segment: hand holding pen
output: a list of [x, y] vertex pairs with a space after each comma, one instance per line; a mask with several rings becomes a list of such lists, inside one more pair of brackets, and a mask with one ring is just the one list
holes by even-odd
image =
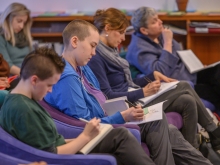
[[149, 78], [145, 77], [145, 79], [148, 83], [143, 89], [142, 87], [145, 98], [146, 96], [150, 96], [158, 92], [160, 88], [161, 84], [159, 80], [153, 81], [152, 82]]
[[93, 139], [93, 138], [99, 134], [100, 128], [100, 124], [99, 126], [100, 122], [100, 119], [94, 118], [89, 121], [85, 120], [86, 119], [79, 118], [79, 120], [80, 120], [87, 123], [82, 133], [83, 133], [85, 137], [86, 137], [90, 140], [89, 141]]
[[126, 110], [121, 112], [121, 113], [123, 117], [126, 122], [131, 121], [137, 121], [142, 120], [144, 116], [144, 112], [141, 106], [139, 105], [134, 104], [130, 102], [127, 100], [124, 101], [130, 105], [128, 106], [132, 106], [130, 108]]

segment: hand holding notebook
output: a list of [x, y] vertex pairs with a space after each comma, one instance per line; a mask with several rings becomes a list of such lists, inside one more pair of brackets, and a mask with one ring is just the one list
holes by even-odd
[[[85, 127], [84, 132], [86, 131], [87, 136], [91, 137], [91, 140], [79, 151], [83, 154], [87, 154], [102, 140], [113, 128], [113, 126], [109, 124], [99, 124], [100, 123], [100, 119], [97, 120], [95, 119], [96, 124], [94, 125], [98, 124], [99, 126], [99, 128], [98, 130], [96, 126], [95, 128], [93, 124], [89, 125], [91, 126], [88, 125]], [[87, 123], [90, 122], [84, 119], [80, 118], [80, 120], [85, 122]], [[94, 120], [93, 118], [92, 120]]]
[[213, 67], [219, 64], [220, 64], [220, 61], [214, 63], [206, 66], [204, 66], [197, 56], [191, 51], [193, 50], [184, 50], [182, 51], [177, 51], [178, 54], [182, 61], [185, 65], [188, 70], [191, 74], [195, 73], [199, 71]]
[[179, 82], [180, 81], [173, 81], [175, 82], [170, 82], [168, 83], [162, 82], [160, 88], [158, 92], [154, 94], [143, 98], [138, 100], [138, 103], [141, 103], [143, 106], [147, 104], [151, 101], [159, 96], [164, 93], [172, 89], [175, 89], [176, 87]]
[[166, 101], [162, 102], [161, 102], [151, 106], [144, 108], [143, 109], [144, 115], [142, 120], [132, 121], [125, 123], [128, 124], [140, 124], [153, 121], [160, 120], [161, 120], [163, 115], [162, 116], [163, 108], [163, 103]]

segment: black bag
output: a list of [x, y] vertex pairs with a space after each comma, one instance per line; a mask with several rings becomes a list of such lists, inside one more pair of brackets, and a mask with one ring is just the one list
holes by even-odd
[[210, 162], [214, 165], [220, 165], [220, 154], [218, 153], [214, 150], [213, 149], [209, 139], [205, 137], [201, 134], [200, 133], [201, 137], [201, 143], [199, 148], [200, 152], [204, 155], [203, 156], [210, 160]]

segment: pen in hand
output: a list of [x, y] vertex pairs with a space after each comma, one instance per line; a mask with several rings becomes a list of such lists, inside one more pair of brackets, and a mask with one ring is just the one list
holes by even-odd
[[147, 77], [144, 77], [145, 80], [149, 83], [153, 82]]
[[135, 109], [137, 105], [130, 102], [131, 101], [125, 100], [125, 102], [129, 104], [130, 107], [135, 107]]
[[88, 120], [81, 118], [79, 118], [79, 120], [84, 122], [86, 123], [90, 122]]

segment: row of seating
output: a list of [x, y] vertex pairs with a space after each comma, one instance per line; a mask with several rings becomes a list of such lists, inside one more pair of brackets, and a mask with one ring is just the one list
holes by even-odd
[[[18, 140], [9, 134], [0, 127], [0, 153], [2, 153], [11, 156], [16, 159], [20, 159], [32, 162], [35, 161], [40, 161], [44, 160], [49, 164], [79, 165], [77, 164], [84, 165], [92, 164], [101, 165], [117, 165], [116, 161], [114, 157], [110, 155], [97, 154], [81, 155], [59, 155], [51, 153], [36, 149]], [[58, 132], [66, 138], [73, 138], [78, 136], [83, 130], [85, 123], [78, 120], [70, 117], [55, 109], [49, 105], [43, 100], [39, 102], [48, 112], [53, 118], [57, 128]], [[138, 125], [118, 124], [114, 125], [114, 127], [122, 126], [128, 128], [141, 144], [146, 153], [149, 155], [149, 151], [145, 143], [141, 143], [140, 132]], [[166, 114], [169, 123], [175, 125], [179, 130], [182, 126], [182, 117], [178, 113], [172, 112]], [[7, 165], [11, 165], [14, 163], [10, 164]]]

